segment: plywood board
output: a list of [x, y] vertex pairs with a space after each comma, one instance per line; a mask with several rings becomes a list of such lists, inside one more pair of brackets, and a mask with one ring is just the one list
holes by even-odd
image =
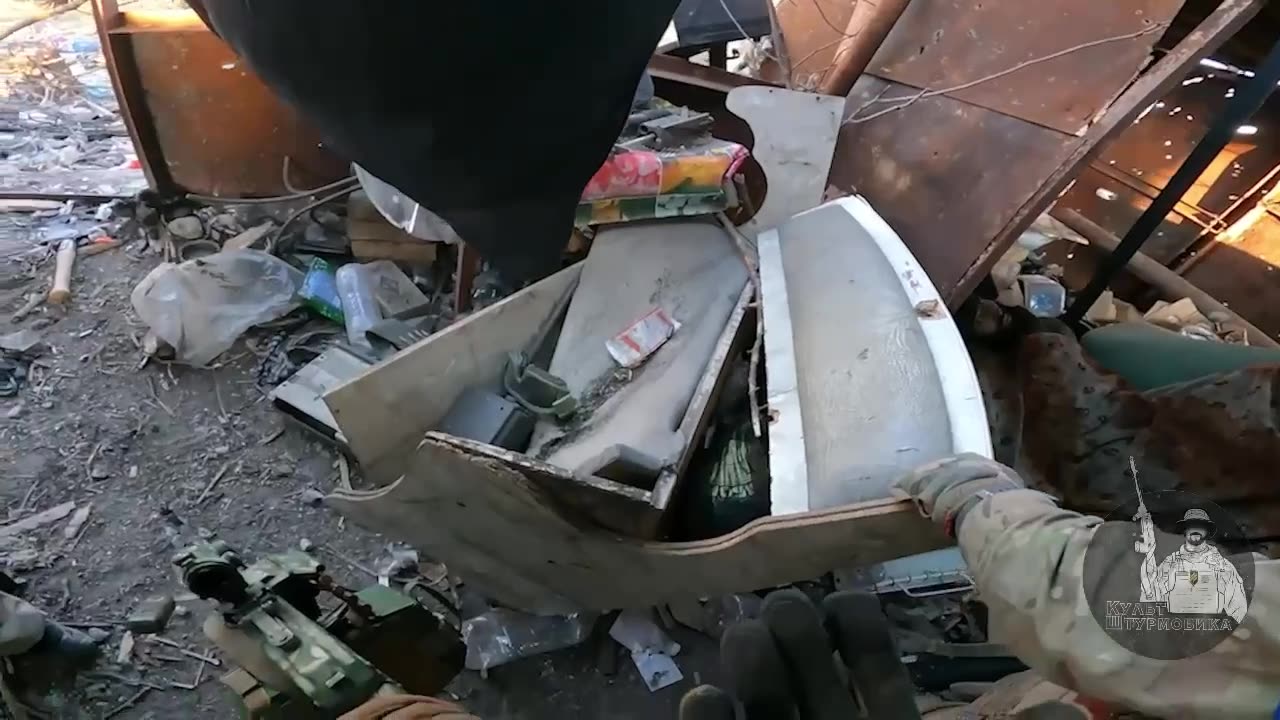
[[[888, 498], [892, 482], [917, 466], [965, 451], [991, 456], [991, 444], [980, 389], [962, 339], [932, 283], [890, 227], [863, 199], [851, 196], [799, 214], [761, 239], [762, 277], [767, 329], [765, 341], [771, 381], [770, 412], [784, 410], [770, 426], [769, 449], [773, 472], [772, 515]], [[783, 358], [782, 368], [794, 363], [797, 390], [782, 408], [774, 407], [774, 360]], [[796, 420], [790, 402], [798, 404], [802, 430], [798, 452], [793, 431], [786, 425]], [[777, 472], [792, 469], [798, 454], [803, 454], [804, 471], [788, 477]], [[772, 330], [789, 325], [790, 331], [777, 334]]]
[[520, 291], [487, 308], [461, 320], [327, 393], [324, 398], [337, 424], [367, 476], [375, 482], [389, 482], [399, 476], [422, 435], [436, 426], [460, 394], [471, 385], [492, 384], [496, 389], [510, 352], [524, 349], [581, 271], [577, 264]]
[[765, 588], [816, 576], [838, 567], [873, 563], [946, 546], [945, 536], [907, 502], [888, 500], [787, 517], [760, 519], [728, 535], [701, 542], [665, 543], [623, 538], [588, 526], [563, 513], [532, 476], [538, 472], [510, 454], [430, 433], [412, 456], [404, 478], [374, 492], [339, 492], [327, 498], [331, 506], [361, 525], [414, 545], [499, 602], [528, 610], [562, 612], [576, 607], [597, 610], [646, 607], [675, 600]]

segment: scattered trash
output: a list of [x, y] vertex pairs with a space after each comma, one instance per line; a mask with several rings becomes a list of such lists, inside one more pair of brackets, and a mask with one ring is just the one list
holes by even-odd
[[378, 578], [381, 585], [389, 586], [391, 580], [407, 576], [411, 577], [417, 574], [419, 559], [417, 551], [404, 543], [397, 542], [389, 544], [385, 547], [387, 557], [378, 570]]
[[41, 333], [31, 329], [22, 329], [6, 335], [0, 336], [0, 350], [13, 353], [32, 356], [41, 354], [48, 346], [43, 342]]
[[165, 263], [155, 268], [135, 288], [132, 295], [133, 307], [158, 337], [174, 347], [176, 360], [202, 367], [230, 347], [243, 332], [254, 325], [279, 318], [297, 307], [296, 291], [303, 279], [302, 273], [276, 257], [255, 250], [239, 250], [177, 264]]
[[344, 323], [341, 299], [338, 293], [336, 281], [336, 270], [330, 263], [321, 258], [312, 258], [298, 294], [308, 308], [337, 323]]
[[388, 259], [363, 264], [373, 283], [375, 297], [383, 317], [389, 317], [427, 304], [431, 301], [396, 264]]
[[759, 617], [761, 612], [763, 601], [760, 597], [750, 594], [731, 594], [708, 600], [703, 606], [703, 629], [714, 638], [720, 638], [728, 628], [742, 621]]
[[136, 641], [132, 631], [127, 631], [123, 634], [115, 657], [116, 664], [125, 665], [130, 663], [135, 645]]
[[314, 488], [306, 488], [301, 493], [301, 499], [304, 504], [313, 507], [321, 507], [324, 503], [325, 495]]
[[78, 248], [77, 255], [83, 257], [90, 257], [121, 247], [122, 242], [119, 240], [107, 235], [100, 235], [91, 239], [89, 243]]
[[68, 516], [74, 511], [76, 504], [69, 501], [53, 507], [19, 521], [0, 527], [0, 541], [8, 540], [22, 533], [39, 528], [52, 523], [60, 521]]
[[1023, 300], [1023, 306], [1035, 316], [1045, 318], [1055, 318], [1061, 316], [1065, 310], [1066, 298], [1066, 291], [1061, 284], [1052, 279], [1042, 275], [1029, 275], [1025, 274], [1017, 277], [1022, 286]]
[[681, 325], [660, 308], [654, 308], [623, 331], [605, 342], [609, 353], [620, 366], [627, 368], [635, 368], [641, 364], [670, 338]]
[[680, 652], [680, 645], [672, 640], [643, 612], [635, 610], [623, 610], [609, 631], [610, 636], [629, 651], [636, 667], [649, 690], [656, 691], [676, 683], [683, 679], [683, 675], [672, 657]]
[[171, 595], [161, 595], [147, 598], [135, 608], [125, 621], [125, 626], [134, 633], [147, 634], [153, 634], [163, 632], [173, 614], [176, 602]]
[[92, 501], [77, 509], [64, 529], [63, 534], [64, 539], [71, 540], [75, 538], [80, 532], [87, 522], [92, 508]]
[[197, 240], [204, 237], [205, 233], [204, 227], [199, 217], [192, 215], [179, 217], [172, 220], [167, 223], [167, 227], [170, 233], [177, 239], [190, 241]]
[[225, 241], [222, 246], [222, 251], [228, 251], [248, 249], [256, 249], [269, 250], [265, 247], [255, 247], [274, 230], [275, 226], [272, 222], [265, 222], [240, 233]]
[[465, 666], [469, 669], [483, 671], [519, 659], [579, 645], [590, 636], [596, 617], [589, 613], [576, 613], [565, 616], [538, 616], [505, 609], [495, 609], [464, 621], [462, 625], [462, 638], [467, 647]]
[[366, 331], [376, 323], [381, 317], [373, 276], [367, 267], [360, 264], [352, 263], [339, 268], [336, 274], [336, 286], [341, 305], [348, 341], [357, 347], [373, 349], [366, 335]]

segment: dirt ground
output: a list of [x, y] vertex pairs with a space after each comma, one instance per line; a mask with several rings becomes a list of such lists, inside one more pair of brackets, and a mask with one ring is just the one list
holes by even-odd
[[[250, 558], [299, 546], [306, 539], [340, 582], [358, 588], [375, 580], [353, 566], [378, 567], [390, 539], [345, 521], [326, 507], [306, 503], [308, 491], [328, 492], [338, 481], [338, 453], [285, 421], [256, 383], [260, 357], [242, 340], [206, 370], [148, 360], [139, 345], [146, 328], [131, 308], [130, 293], [137, 282], [162, 260], [133, 230], [118, 233], [126, 246], [76, 262], [73, 301], [64, 308], [42, 304], [20, 322], [9, 317], [33, 294], [47, 291], [54, 265], [45, 237], [57, 213], [0, 212], [0, 335], [33, 328], [45, 346], [15, 397], [0, 398], [0, 524], [14, 523], [69, 501], [89, 510], [88, 522], [76, 532], [67, 518], [0, 541], [0, 567], [24, 584], [23, 595], [58, 621], [88, 625], [109, 633], [96, 666], [47, 698], [60, 718], [227, 718], [239, 716], [238, 702], [216, 679], [226, 669], [208, 668], [195, 691], [170, 686], [195, 680], [199, 661], [141, 641], [130, 662], [115, 662], [124, 619], [143, 598], [160, 593], [178, 597], [179, 610], [162, 636], [191, 649], [221, 657], [199, 630], [209, 606], [185, 592], [169, 562], [176, 549], [196, 539], [221, 538]], [[72, 44], [97, 42], [87, 7], [21, 32], [0, 46], [0, 72], [0, 190], [129, 194], [141, 180], [136, 167], [130, 169], [127, 139], [111, 98], [86, 99], [83, 88], [47, 60]], [[681, 693], [699, 682], [714, 681], [717, 658], [713, 641], [694, 632], [674, 632], [685, 649], [677, 659], [687, 678], [681, 684], [650, 694], [628, 658], [615, 646], [617, 673], [601, 673], [599, 650], [591, 644], [498, 667], [486, 676], [464, 671], [449, 688], [451, 695], [485, 718], [674, 717]], [[31, 1], [0, 0], [0, 28], [32, 11]], [[97, 202], [77, 204], [71, 215], [89, 223]], [[144, 0], [138, 7], [181, 5], [171, 0]], [[260, 341], [272, 333], [254, 329], [247, 336]], [[133, 705], [126, 701], [150, 687]]]

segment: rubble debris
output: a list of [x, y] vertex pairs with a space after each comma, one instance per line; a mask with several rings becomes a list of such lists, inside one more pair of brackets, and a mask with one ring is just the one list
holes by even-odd
[[71, 514], [76, 506], [76, 502], [68, 501], [13, 523], [0, 527], [0, 541], [8, 540], [22, 533], [62, 520]]
[[46, 294], [42, 292], [34, 292], [27, 295], [22, 306], [12, 314], [11, 320], [14, 324], [20, 322], [24, 319], [45, 301]]
[[248, 249], [255, 249], [270, 250], [265, 247], [256, 247], [261, 241], [268, 237], [275, 227], [274, 223], [267, 221], [244, 231], [225, 241], [222, 246], [222, 251], [228, 251]]
[[125, 665], [130, 663], [135, 645], [136, 641], [132, 631], [127, 631], [123, 634], [115, 657], [116, 664]]
[[22, 355], [35, 356], [41, 354], [49, 348], [43, 341], [40, 332], [27, 328], [0, 336], [0, 350]]
[[610, 636], [630, 652], [633, 661], [643, 680], [650, 691], [656, 691], [676, 683], [683, 679], [683, 675], [672, 657], [681, 651], [680, 645], [668, 637], [650, 618], [646, 612], [635, 610], [623, 610], [609, 631]]
[[532, 615], [506, 609], [495, 609], [463, 621], [462, 636], [467, 648], [465, 666], [469, 669], [482, 671], [519, 659], [566, 648], [581, 644], [590, 636], [597, 615], [589, 613], [576, 613], [565, 616], [548, 616]]
[[625, 368], [634, 368], [640, 365], [669, 339], [680, 328], [680, 323], [672, 318], [664, 309], [655, 307], [618, 334], [605, 342], [609, 353], [619, 365]]
[[71, 540], [75, 538], [80, 532], [87, 522], [93, 506], [93, 502], [89, 502], [77, 509], [64, 529], [63, 534], [64, 539]]
[[134, 633], [147, 634], [154, 634], [163, 632], [173, 614], [175, 606], [175, 599], [170, 595], [159, 595], [149, 597], [136, 606], [125, 621], [125, 626]]
[[199, 240], [205, 236], [204, 226], [199, 217], [194, 215], [189, 215], [181, 217], [175, 218], [169, 221], [166, 226], [169, 232], [177, 239], [189, 241]]

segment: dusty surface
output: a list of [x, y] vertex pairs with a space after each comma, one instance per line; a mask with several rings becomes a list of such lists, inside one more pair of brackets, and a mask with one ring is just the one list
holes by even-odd
[[[12, 521], [68, 501], [93, 504], [90, 519], [78, 541], [64, 538], [65, 520], [26, 534], [3, 551], [19, 561], [8, 570], [28, 582], [27, 597], [66, 622], [120, 622], [138, 601], [154, 593], [183, 593], [168, 562], [180, 542], [215, 535], [252, 556], [296, 546], [302, 537], [371, 567], [378, 565], [385, 540], [303, 500], [304, 489], [330, 490], [338, 482], [337, 453], [284, 422], [255, 385], [256, 356], [240, 343], [209, 371], [152, 362], [139, 369], [142, 353], [132, 340], [143, 333], [127, 299], [135, 282], [158, 261], [153, 255], [136, 260], [122, 249], [82, 260], [76, 268], [76, 299], [67, 311], [44, 306], [16, 326], [7, 317], [31, 288], [43, 288], [53, 263], [38, 264], [32, 276], [17, 262], [0, 266], [0, 335], [19, 327], [39, 327], [49, 348], [16, 398], [0, 399], [0, 497]], [[674, 716], [677, 687], [651, 696], [624, 657], [616, 681], [598, 676], [595, 649], [584, 647], [495, 669], [486, 681], [468, 672], [450, 689], [487, 718], [559, 717], [575, 706], [591, 716], [632, 717]], [[117, 717], [230, 717], [235, 704], [208, 673], [199, 690], [155, 690]], [[169, 680], [191, 683], [197, 661], [113, 664], [121, 632], [115, 629], [95, 670], [166, 686]], [[98, 717], [137, 691], [133, 687], [103, 676], [80, 677], [65, 706], [69, 716]], [[185, 600], [188, 617], [176, 617], [164, 636], [197, 647], [208, 647], [198, 628], [206, 608], [200, 600]], [[681, 635], [690, 651], [680, 658], [690, 685], [696, 668], [706, 680], [715, 659], [708, 639]], [[341, 580], [358, 587], [372, 580], [322, 549], [318, 554]], [[197, 502], [211, 478], [229, 468], [203, 502]]]
[[[250, 558], [311, 542], [338, 580], [357, 588], [374, 580], [339, 556], [368, 568], [380, 565], [387, 540], [303, 500], [306, 490], [328, 491], [338, 482], [337, 453], [282, 420], [256, 383], [261, 349], [273, 332], [256, 329], [225, 353], [207, 370], [145, 360], [139, 342], [145, 331], [128, 298], [135, 284], [161, 260], [132, 229], [116, 232], [127, 246], [77, 261], [72, 302], [66, 309], [42, 305], [20, 322], [9, 318], [32, 294], [46, 291], [53, 271], [49, 230], [65, 221], [56, 212], [7, 212], [0, 207], [0, 336], [23, 328], [37, 330], [48, 349], [39, 355], [15, 398], [0, 398], [0, 525], [16, 522], [68, 501], [90, 509], [87, 524], [67, 537], [69, 517], [0, 543], [0, 567], [26, 585], [23, 594], [59, 621], [99, 625], [109, 633], [100, 661], [71, 685], [47, 698], [59, 718], [226, 718], [238, 716], [238, 702], [215, 680], [222, 670], [209, 667], [196, 691], [171, 687], [196, 679], [198, 661], [141, 641], [130, 663], [115, 663], [123, 620], [140, 600], [157, 593], [176, 595], [180, 609], [163, 636], [219, 657], [198, 629], [208, 606], [185, 594], [169, 563], [176, 548], [203, 537], [222, 538]], [[14, 35], [0, 45], [0, 190], [129, 194], [143, 183], [112, 97], [82, 75], [101, 68], [88, 6]], [[598, 648], [592, 644], [495, 668], [486, 677], [464, 672], [449, 689], [455, 697], [485, 718], [674, 717], [680, 694], [700, 681], [714, 681], [714, 642], [693, 632], [677, 632], [686, 681], [652, 695], [618, 646], [616, 675], [601, 675]], [[33, 9], [30, 2], [0, 0], [0, 28]], [[95, 202], [77, 204], [71, 219], [92, 226]], [[180, 6], [173, 0], [145, 0], [134, 7]], [[155, 688], [126, 706], [145, 684]]]

